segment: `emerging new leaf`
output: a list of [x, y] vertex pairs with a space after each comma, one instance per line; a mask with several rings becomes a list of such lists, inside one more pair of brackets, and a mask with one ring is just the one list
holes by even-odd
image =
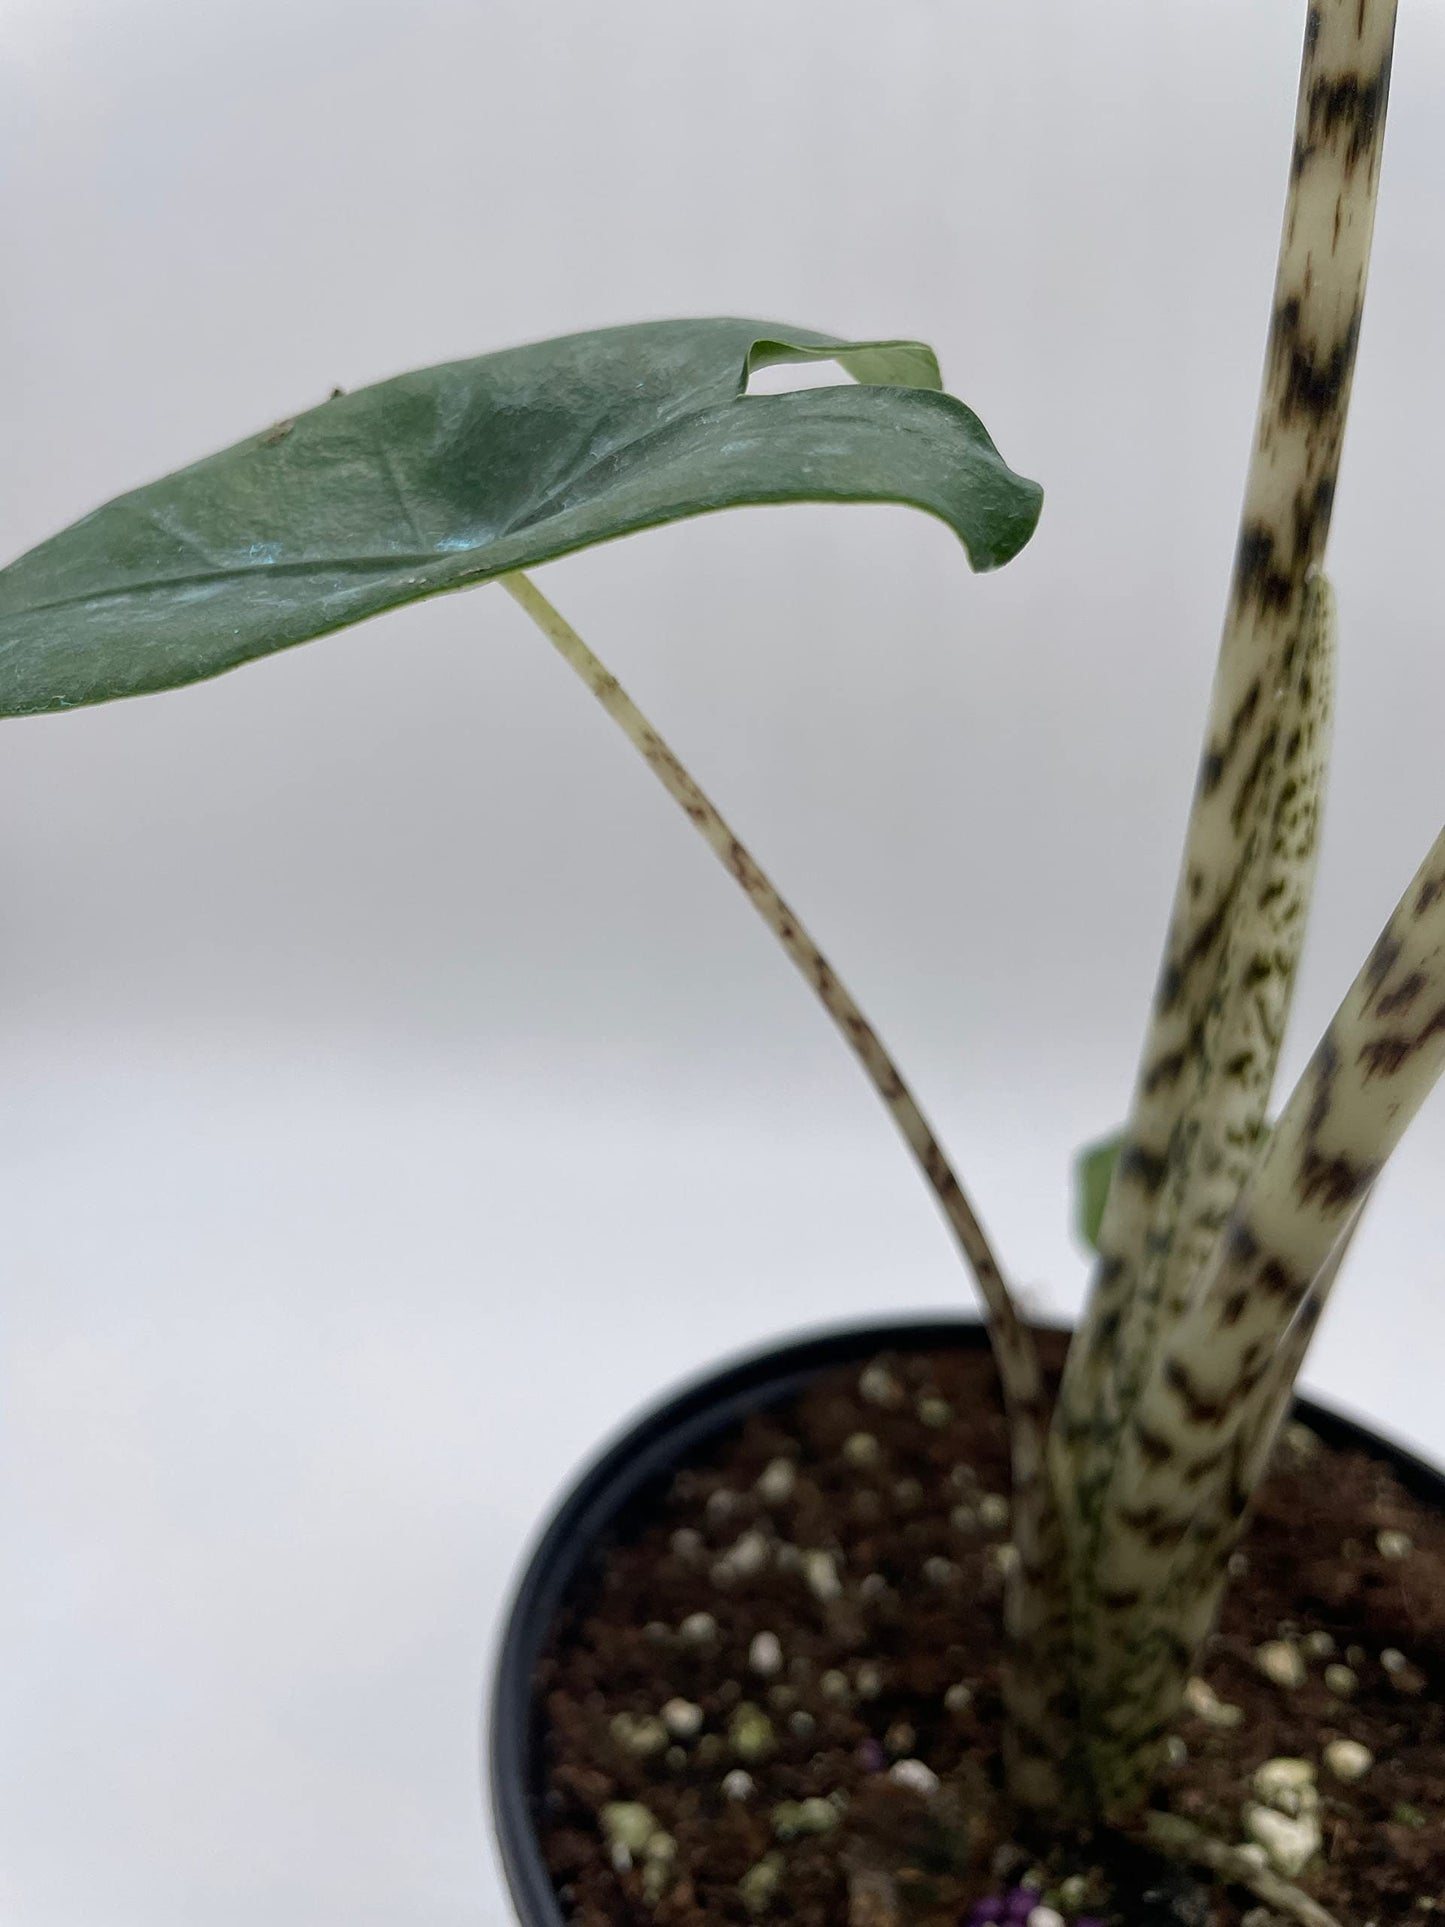
[[1074, 1171], [1075, 1193], [1075, 1225], [1079, 1238], [1092, 1250], [1097, 1252], [1099, 1231], [1112, 1178], [1125, 1135], [1121, 1130], [1107, 1138], [1086, 1146], [1076, 1153]]

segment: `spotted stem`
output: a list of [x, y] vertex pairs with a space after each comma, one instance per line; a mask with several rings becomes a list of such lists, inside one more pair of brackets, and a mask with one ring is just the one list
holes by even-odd
[[498, 580], [592, 692], [733, 877], [814, 992], [876, 1089], [929, 1186], [977, 1283], [1000, 1376], [1010, 1429], [1016, 1559], [1009, 1580], [1007, 1626], [1015, 1652], [1033, 1661], [1016, 1663], [1018, 1780], [1037, 1784], [1040, 1799], [1055, 1798], [1050, 1765], [1068, 1741], [1067, 1723], [1057, 1702], [1058, 1667], [1039, 1663], [1039, 1644], [1068, 1636], [1057, 1517], [1044, 1466], [1046, 1404], [1037, 1350], [976, 1213], [913, 1093], [877, 1033], [795, 913], [656, 729], [578, 634], [524, 574], [511, 572]]

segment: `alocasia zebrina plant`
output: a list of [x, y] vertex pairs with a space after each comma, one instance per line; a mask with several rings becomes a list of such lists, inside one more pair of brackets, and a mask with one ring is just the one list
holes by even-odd
[[[1007, 1596], [1011, 1788], [1020, 1804], [1134, 1829], [1233, 1872], [1306, 1921], [1324, 1918], [1304, 1894], [1148, 1805], [1157, 1767], [1194, 1660], [1214, 1618], [1235, 1540], [1345, 1248], [1377, 1173], [1445, 1064], [1445, 835], [1427, 857], [1274, 1125], [1266, 1116], [1308, 909], [1327, 761], [1336, 641], [1333, 598], [1322, 569], [1361, 319], [1394, 35], [1395, 0], [1324, 0], [1309, 8], [1285, 222], [1254, 453], [1186, 849], [1131, 1114], [1123, 1134], [1085, 1159], [1082, 1223], [1100, 1252], [1095, 1284], [1051, 1417], [1033, 1341], [970, 1204], [907, 1083], [812, 938], [668, 745], [523, 571], [558, 556], [686, 516], [755, 503], [897, 501], [925, 509], [952, 527], [978, 571], [1006, 564], [1032, 535], [1041, 492], [1007, 467], [974, 414], [944, 391], [933, 355], [914, 342], [850, 343], [808, 330], [734, 319], [663, 322], [582, 334], [412, 374], [328, 402], [101, 508], [0, 571], [0, 715], [22, 717], [184, 685], [424, 597], [498, 580], [579, 673], [750, 897], [863, 1063], [933, 1189], [982, 1290], [1012, 1434], [1015, 1554]], [[747, 392], [761, 365], [837, 361], [856, 385], [765, 395]]]

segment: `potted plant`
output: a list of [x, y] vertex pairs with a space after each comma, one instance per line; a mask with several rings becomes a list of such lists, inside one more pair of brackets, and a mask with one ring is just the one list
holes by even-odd
[[[1247, 1646], [1261, 1691], [1298, 1694], [1319, 1743], [1250, 1760], [1246, 1718], [1202, 1676], [1243, 1528], [1285, 1420], [1305, 1350], [1376, 1176], [1445, 1063], [1445, 836], [1426, 856], [1277, 1120], [1266, 1115], [1308, 907], [1327, 751], [1335, 620], [1323, 563], [1360, 323], [1388, 89], [1394, 0], [1326, 0], [1310, 7], [1264, 390], [1216, 681], [1159, 986], [1127, 1127], [1083, 1167], [1099, 1267], [1086, 1315], [1064, 1358], [1024, 1320], [966, 1194], [896, 1064], [803, 925], [664, 740], [524, 571], [551, 558], [681, 517], [757, 502], [891, 500], [922, 507], [954, 528], [976, 570], [1006, 564], [1032, 535], [1041, 492], [1010, 469], [924, 347], [732, 319], [643, 324], [512, 349], [345, 395], [103, 507], [0, 571], [0, 713], [15, 718], [179, 686], [430, 595], [498, 580], [581, 677], [734, 876], [814, 989], [877, 1088], [941, 1206], [982, 1296], [1003, 1409], [950, 1465], [960, 1407], [934, 1379], [980, 1397], [977, 1349], [935, 1331], [872, 1334], [744, 1369], [667, 1409], [585, 1480], [539, 1559], [521, 1617], [575, 1610], [555, 1558], [564, 1537], [635, 1528], [664, 1589], [717, 1588], [750, 1638], [740, 1658], [707, 1608], [612, 1632], [623, 1679], [606, 1681], [583, 1638], [585, 1691], [555, 1646], [545, 1660], [563, 1758], [546, 1790], [507, 1783], [519, 1906], [541, 1921], [562, 1904], [517, 1869], [542, 1865], [536, 1827], [553, 1827], [552, 1863], [579, 1867], [567, 1901], [582, 1919], [828, 1918], [844, 1894], [853, 1927], [937, 1918], [966, 1900], [978, 1921], [1116, 1912], [1161, 1856], [1205, 1867], [1277, 1916], [1324, 1924], [1334, 1846], [1366, 1825], [1373, 1748], [1344, 1729], [1376, 1688], [1420, 1786], [1439, 1755], [1422, 1650], [1350, 1640], [1341, 1629], [1283, 1622], [1267, 1585], [1254, 1588], [1276, 1620]], [[956, 1726], [940, 1776], [898, 1708], [878, 1736], [865, 1709], [895, 1690], [857, 1652], [877, 1624], [921, 1650], [993, 1585], [999, 1593], [999, 1649], [961, 1677], [933, 1695]], [[1364, 1582], [1437, 1556], [1429, 1475], [1397, 1456], [1392, 1484], [1297, 1440], [1291, 1504], [1368, 1491]], [[740, 1433], [724, 1469], [685, 1461], [727, 1419], [783, 1403], [842, 1480], [781, 1451], [754, 1468], [761, 1433]], [[935, 1529], [913, 1518], [884, 1559], [890, 1514], [927, 1503], [926, 1467], [972, 1540], [922, 1560], [937, 1599], [918, 1607], [894, 1568]], [[1435, 1842], [1426, 1812], [1400, 1796], [1370, 1835], [1413, 1882]], [[747, 383], [762, 366], [838, 361], [856, 385], [760, 396]], [[861, 1421], [837, 1439], [807, 1401], [825, 1368], [845, 1365]], [[813, 1791], [804, 1764], [830, 1721], [851, 1743], [850, 1787]], [[788, 1596], [813, 1615], [818, 1650], [789, 1653], [753, 1607]], [[654, 1709], [634, 1707], [640, 1638], [665, 1652], [678, 1691]], [[738, 1521], [799, 1504], [813, 1505], [809, 1542]], [[520, 1747], [529, 1681], [515, 1663], [505, 1727]], [[854, 1543], [894, 1565], [844, 1577], [843, 1514]], [[741, 1867], [720, 1888], [700, 1836], [710, 1828]], [[681, 1466], [662, 1511], [638, 1526], [638, 1495]], [[869, 1358], [904, 1343], [922, 1367]], [[1238, 1796], [1226, 1820], [1217, 1787], [1232, 1771]], [[1326, 1446], [1360, 1442], [1318, 1417]], [[1000, 1488], [979, 1485], [991, 1450]]]

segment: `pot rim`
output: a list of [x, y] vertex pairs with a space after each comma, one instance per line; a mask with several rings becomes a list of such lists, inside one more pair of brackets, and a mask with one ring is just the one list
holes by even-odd
[[[978, 1315], [940, 1317], [937, 1313], [849, 1321], [784, 1337], [748, 1349], [694, 1374], [620, 1425], [566, 1485], [520, 1562], [497, 1643], [484, 1732], [493, 1831], [512, 1904], [521, 1927], [567, 1927], [537, 1837], [532, 1793], [540, 1763], [540, 1729], [530, 1694], [535, 1665], [562, 1598], [599, 1537], [628, 1511], [644, 1504], [677, 1462], [754, 1410], [789, 1399], [822, 1370], [865, 1360], [879, 1351], [978, 1350], [988, 1347], [987, 1330]], [[1445, 1510], [1445, 1474], [1401, 1444], [1345, 1412], [1297, 1396], [1291, 1412], [1331, 1447], [1362, 1450], [1386, 1461], [1411, 1495]], [[1039, 1331], [1067, 1332], [1066, 1326], [1033, 1320]]]

